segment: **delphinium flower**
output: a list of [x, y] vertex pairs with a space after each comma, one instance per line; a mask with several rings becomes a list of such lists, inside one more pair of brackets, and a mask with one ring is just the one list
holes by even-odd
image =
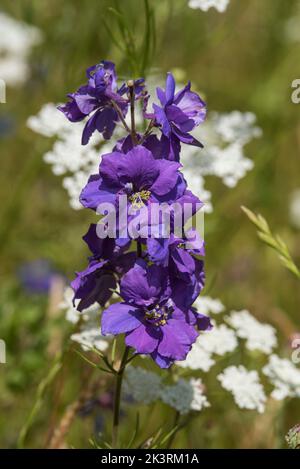
[[167, 155], [169, 159], [178, 161], [181, 147], [179, 143], [183, 143], [200, 147], [204, 146], [189, 133], [206, 119], [206, 106], [204, 102], [196, 93], [191, 91], [191, 84], [189, 83], [181, 90], [175, 93], [175, 80], [172, 74], [168, 73], [166, 81], [165, 90], [157, 87], [157, 95], [161, 105], [153, 104], [153, 114], [146, 114], [147, 117], [152, 118], [154, 125], [159, 125], [162, 133], [161, 142], [161, 151]]
[[120, 196], [124, 195], [128, 196], [128, 204], [134, 209], [139, 209], [154, 202], [158, 203], [171, 202], [182, 196], [186, 188], [186, 184], [179, 170], [180, 164], [162, 159], [156, 160], [150, 151], [141, 145], [135, 147], [126, 154], [115, 152], [103, 156], [99, 168], [99, 174], [91, 176], [87, 184], [84, 188], [81, 194], [80, 199], [84, 206], [96, 210], [101, 202], [110, 202], [117, 205]]
[[[126, 95], [128, 88], [125, 84], [118, 90], [117, 81], [117, 77], [115, 71], [115, 65], [109, 61], [103, 61], [98, 64], [88, 68], [86, 72], [87, 76], [87, 84], [80, 87], [76, 92], [69, 94], [70, 101], [59, 108], [71, 122], [77, 122], [82, 120], [89, 116], [82, 134], [82, 144], [86, 145], [95, 130], [99, 131], [105, 139], [110, 139], [118, 121], [123, 120], [126, 115], [128, 108], [128, 99]], [[133, 83], [136, 97], [142, 94], [143, 88], [143, 80], [140, 79]]]
[[207, 328], [208, 324], [191, 309], [184, 311], [178, 308], [172, 299], [168, 276], [167, 269], [153, 264], [149, 266], [145, 261], [140, 261], [122, 278], [120, 286], [120, 296], [124, 301], [120, 303], [115, 303], [111, 305], [103, 312], [101, 324], [103, 334], [126, 334], [125, 343], [141, 354], [150, 355], [160, 367], [167, 368], [176, 360], [183, 360], [191, 348], [197, 337], [196, 326], [200, 329]]

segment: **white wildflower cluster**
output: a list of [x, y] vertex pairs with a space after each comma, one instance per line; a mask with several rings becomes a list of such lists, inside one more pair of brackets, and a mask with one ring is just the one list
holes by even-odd
[[220, 381], [223, 388], [231, 392], [238, 407], [251, 410], [256, 410], [260, 413], [263, 413], [265, 408], [265, 403], [267, 399], [262, 385], [259, 380], [259, 376], [256, 370], [248, 371], [244, 366], [240, 365], [241, 366], [231, 366], [225, 369], [222, 373], [218, 375], [218, 380]]
[[273, 348], [277, 345], [276, 330], [270, 325], [261, 323], [245, 309], [241, 311], [233, 311], [227, 319], [227, 321], [236, 331], [238, 337], [246, 340], [246, 347], [250, 350], [257, 350], [266, 354], [272, 353]]
[[124, 393], [132, 397], [136, 402], [145, 404], [149, 404], [156, 401], [160, 398], [162, 387], [162, 378], [155, 373], [146, 370], [140, 367], [128, 367], [126, 371], [123, 390]]
[[274, 387], [274, 389], [271, 394], [272, 397], [277, 400], [281, 400], [288, 397], [300, 397], [300, 369], [295, 366], [290, 360], [281, 358], [274, 354], [269, 357], [269, 363], [263, 368], [263, 372], [270, 380]]
[[207, 296], [199, 296], [195, 301], [193, 306], [199, 311], [199, 313], [206, 315], [213, 314], [219, 314], [225, 311], [225, 307], [219, 299], [212, 299], [211, 297]]
[[3, 12], [0, 12], [0, 29], [1, 33], [0, 38], [0, 76], [9, 86], [18, 86], [24, 83], [29, 76], [30, 70], [28, 62], [28, 58], [32, 48], [40, 43], [42, 39], [42, 35], [39, 29], [35, 27], [16, 20]]
[[210, 405], [206, 397], [203, 393], [204, 389], [201, 379], [192, 379], [188, 381], [181, 379], [173, 385], [164, 387], [161, 393], [161, 397], [162, 401], [171, 407], [175, 409], [181, 414], [185, 414], [192, 410], [196, 411], [200, 411], [204, 408]]
[[[216, 324], [213, 319], [212, 323], [214, 328], [210, 331], [201, 332], [185, 361], [177, 362], [178, 366], [187, 370], [207, 372], [216, 364], [216, 356], [222, 356], [237, 349], [240, 344], [239, 340], [246, 340], [246, 348], [251, 351], [257, 351], [269, 356], [269, 362], [260, 370], [249, 371], [242, 365], [228, 367], [218, 375], [218, 379], [224, 389], [232, 392], [235, 401], [240, 408], [255, 409], [259, 412], [263, 412], [266, 400], [266, 394], [260, 381], [258, 371], [267, 376], [274, 388], [270, 396], [278, 400], [288, 397], [300, 397], [300, 370], [290, 361], [273, 354], [273, 350], [277, 345], [276, 331], [271, 325], [261, 323], [245, 309], [241, 311], [232, 311], [230, 315], [225, 318], [227, 325], [223, 323]], [[195, 305], [199, 313], [220, 315], [225, 309], [223, 305], [219, 300], [208, 297], [201, 297], [196, 300]]]
[[205, 12], [209, 10], [209, 9], [213, 7], [214, 8], [221, 13], [226, 12], [224, 11], [228, 8], [229, 0], [189, 0], [188, 6], [193, 9], [200, 9]]
[[43, 156], [45, 162], [52, 166], [52, 170], [55, 175], [63, 175], [63, 186], [68, 192], [71, 207], [76, 210], [82, 208], [79, 200], [79, 196], [90, 175], [97, 172], [99, 161], [99, 150], [96, 146], [102, 143], [101, 152], [106, 153], [112, 151], [112, 145], [107, 143], [103, 144], [103, 140], [99, 134], [95, 133], [90, 140], [89, 144], [85, 146], [81, 145], [81, 137], [85, 122], [72, 123], [58, 110], [56, 105], [49, 103], [44, 105], [37, 115], [29, 117], [27, 121], [27, 126], [32, 130], [46, 137], [58, 139], [54, 143], [52, 149]]
[[72, 289], [69, 287], [65, 289], [64, 300], [59, 305], [61, 309], [65, 310], [66, 318], [70, 323], [77, 324], [81, 318], [82, 320], [79, 331], [71, 335], [71, 340], [80, 344], [83, 350], [86, 351], [95, 348], [100, 351], [105, 351], [109, 345], [109, 341], [107, 337], [102, 336], [100, 331], [99, 316], [99, 305], [96, 303], [81, 312], [79, 312], [76, 308], [80, 300], [75, 300], [75, 305], [73, 305], [73, 298], [74, 294]]
[[173, 385], [165, 385], [162, 378], [155, 373], [146, 370], [140, 367], [130, 367], [126, 371], [123, 392], [132, 397], [137, 403], [148, 404], [160, 400], [171, 407], [175, 409], [181, 414], [185, 414], [192, 410], [196, 411], [200, 411], [204, 408], [210, 406], [204, 393], [204, 388], [201, 379], [193, 379], [188, 380], [180, 379]]
[[261, 129], [255, 126], [256, 116], [251, 112], [242, 113], [237, 110], [227, 114], [211, 113], [209, 119], [202, 125], [195, 130], [194, 136], [204, 143], [204, 148], [200, 150], [196, 147], [186, 145], [182, 150], [181, 158], [183, 165], [183, 172], [188, 184], [191, 189], [199, 198], [205, 202], [204, 210], [208, 213], [212, 212], [211, 193], [204, 188], [204, 180], [205, 176], [215, 176], [221, 179], [225, 185], [231, 188], [235, 186], [241, 178], [245, 176], [247, 172], [253, 168], [253, 162], [245, 156], [244, 149], [245, 145], [253, 139], [261, 136]]
[[100, 329], [99, 325], [89, 326], [85, 325], [80, 332], [71, 335], [71, 340], [78, 343], [84, 351], [88, 351], [94, 348], [102, 352], [108, 349], [109, 343], [107, 339], [100, 333]]
[[290, 218], [291, 223], [297, 228], [300, 229], [300, 189], [296, 189], [291, 195], [290, 200], [289, 212]]

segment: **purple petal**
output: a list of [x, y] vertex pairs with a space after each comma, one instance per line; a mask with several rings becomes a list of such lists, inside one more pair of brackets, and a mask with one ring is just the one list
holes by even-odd
[[178, 180], [178, 170], [182, 165], [178, 163], [165, 160], [157, 160], [157, 164], [159, 169], [159, 175], [158, 177], [152, 186], [151, 191], [155, 194], [160, 196], [166, 194], [172, 190], [176, 184]]
[[175, 359], [176, 360], [184, 360], [191, 347], [191, 346], [195, 341], [197, 337], [197, 333], [194, 328], [183, 321], [178, 320], [174, 319], [170, 319], [167, 324], [162, 327], [163, 337], [158, 347], [158, 351], [162, 356]]
[[175, 361], [169, 358], [165, 357], [164, 357], [161, 355], [156, 351], [151, 354], [151, 356], [152, 358], [160, 368], [165, 369], [169, 368], [174, 362]]
[[172, 130], [177, 137], [178, 137], [181, 142], [195, 146], [202, 148], [203, 148], [203, 144], [196, 139], [191, 135], [187, 133], [181, 131], [178, 127], [174, 126], [173, 125]]
[[182, 273], [193, 274], [195, 270], [195, 261], [193, 257], [183, 248], [172, 248], [171, 253], [172, 259], [178, 271]]
[[160, 296], [162, 288], [164, 284], [161, 271], [157, 266], [152, 266], [148, 268], [145, 262], [141, 261], [136, 263], [134, 267], [126, 273], [121, 282], [120, 291], [121, 296], [128, 302], [137, 306], [149, 306], [157, 302]]
[[153, 104], [153, 107], [156, 120], [161, 126], [162, 133], [167, 136], [169, 136], [171, 132], [171, 128], [165, 113], [164, 109], [161, 108], [155, 104]]
[[72, 122], [77, 122], [82, 120], [85, 118], [85, 114], [82, 113], [79, 109], [76, 103], [72, 97], [71, 100], [64, 105], [58, 106], [58, 110], [64, 113], [68, 120]]
[[159, 100], [162, 106], [164, 107], [167, 101], [166, 99], [166, 95], [164, 91], [164, 90], [159, 87], [156, 88], [156, 93]]
[[151, 261], [162, 265], [167, 266], [168, 265], [169, 253], [169, 239], [165, 238], [148, 238], [147, 240], [147, 244], [148, 254]]
[[99, 110], [95, 112], [92, 117], [90, 117], [88, 121], [87, 121], [83, 130], [82, 139], [81, 141], [82, 145], [86, 145], [89, 141], [91, 136], [96, 129], [96, 121], [98, 117], [98, 115], [101, 111]]
[[80, 195], [80, 202], [84, 207], [94, 209], [92, 210], [97, 210], [99, 204], [104, 203], [108, 203], [115, 204], [116, 198], [116, 194], [108, 187], [104, 183], [99, 175], [92, 175], [89, 179], [87, 185], [83, 189]]
[[172, 74], [170, 73], [167, 74], [166, 84], [166, 88], [165, 92], [166, 96], [167, 104], [172, 101], [173, 101], [174, 97], [175, 89], [175, 80]]
[[103, 179], [107, 184], [107, 185], [115, 187], [118, 191], [122, 187], [119, 181], [119, 169], [120, 161], [124, 156], [124, 154], [116, 151], [116, 152], [109, 153], [102, 156], [102, 159], [99, 168], [99, 172]]
[[156, 349], [160, 335], [149, 327], [143, 324], [140, 325], [140, 326], [128, 334], [127, 335], [125, 341], [126, 345], [134, 348], [138, 353], [145, 354], [150, 354]]
[[159, 165], [149, 150], [142, 146], [136, 146], [125, 155], [119, 159], [118, 173], [119, 179], [124, 185], [128, 182], [131, 182], [137, 191], [150, 188], [159, 175]]
[[114, 335], [129, 332], [135, 329], [140, 326], [143, 315], [140, 310], [130, 305], [123, 303], [114, 303], [107, 308], [102, 314], [101, 323], [101, 331], [104, 336], [110, 334]]

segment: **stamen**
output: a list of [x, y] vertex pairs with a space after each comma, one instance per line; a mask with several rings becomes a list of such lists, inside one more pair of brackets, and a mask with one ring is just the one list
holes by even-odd
[[172, 300], [168, 300], [168, 301], [165, 305], [161, 306], [160, 305], [156, 305], [149, 311], [148, 309], [145, 313], [145, 318], [153, 325], [157, 327], [162, 326], [166, 324], [168, 319], [174, 310]]
[[144, 202], [148, 201], [150, 197], [151, 193], [150, 191], [146, 190], [142, 190], [142, 191], [132, 194], [129, 198], [132, 204], [132, 207], [138, 209], [144, 206], [145, 204]]

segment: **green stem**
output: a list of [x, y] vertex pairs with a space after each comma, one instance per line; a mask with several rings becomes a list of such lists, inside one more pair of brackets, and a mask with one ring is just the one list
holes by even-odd
[[[172, 445], [177, 432], [174, 432], [170, 437], [167, 444], [166, 449], [170, 449]], [[173, 428], [177, 427], [180, 419], [180, 414], [177, 410], [174, 417], [174, 419]]]
[[128, 85], [130, 97], [130, 103], [131, 123], [131, 136], [133, 144], [133, 145], [137, 145], [138, 141], [136, 133], [135, 122], [135, 99], [134, 86], [134, 82], [135, 81], [132, 80], [128, 81]]
[[124, 118], [122, 111], [119, 107], [115, 101], [111, 101], [112, 105], [116, 111], [125, 129], [128, 133], [131, 133], [131, 129], [128, 126]]
[[112, 441], [112, 447], [117, 449], [118, 445], [118, 439], [119, 421], [120, 411], [121, 391], [124, 372], [125, 370], [130, 349], [129, 347], [126, 347], [121, 361], [119, 369], [116, 375], [115, 391], [114, 400], [113, 420]]

